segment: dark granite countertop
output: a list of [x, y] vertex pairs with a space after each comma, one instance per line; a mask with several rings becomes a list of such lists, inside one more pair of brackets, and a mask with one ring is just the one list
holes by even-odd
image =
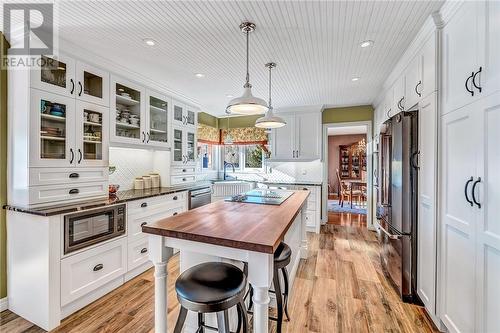
[[190, 190], [194, 190], [209, 186], [212, 183], [204, 181], [205, 182], [198, 182], [187, 185], [157, 188], [145, 190], [130, 190], [118, 191], [116, 195], [110, 196], [106, 199], [91, 200], [67, 204], [41, 207], [6, 205], [2, 208], [9, 210], [43, 216], [48, 216], [64, 214], [86, 210], [105, 206], [112, 205], [145, 198], [163, 195]]

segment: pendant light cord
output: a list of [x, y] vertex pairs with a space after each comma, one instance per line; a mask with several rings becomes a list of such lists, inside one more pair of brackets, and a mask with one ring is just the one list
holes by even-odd
[[272, 82], [271, 78], [272, 66], [269, 66], [269, 97], [268, 108], [271, 109], [272, 109], [271, 92], [271, 86]]
[[245, 88], [251, 86], [249, 82], [249, 30], [246, 30], [246, 82], [244, 86]]

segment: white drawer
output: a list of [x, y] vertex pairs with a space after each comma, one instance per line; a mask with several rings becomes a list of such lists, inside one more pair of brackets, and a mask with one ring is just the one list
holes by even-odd
[[315, 211], [311, 211], [307, 210], [305, 214], [306, 222], [306, 226], [309, 227], [315, 227], [316, 225], [316, 218], [317, 214]]
[[53, 202], [60, 202], [91, 198], [108, 198], [108, 183], [104, 182], [88, 183], [64, 184], [53, 185], [33, 186], [29, 188], [29, 198], [31, 203], [35, 204], [39, 204]]
[[126, 253], [127, 248], [126, 237], [117, 240], [65, 258], [61, 260], [61, 305], [63, 306], [108, 283], [126, 273], [126, 262], [127, 258]]
[[175, 167], [171, 168], [171, 175], [192, 175], [196, 173], [196, 167], [194, 166], [187, 166], [183, 167]]
[[109, 172], [107, 167], [105, 168], [29, 168], [30, 186], [43, 185], [68, 184], [87, 182], [107, 182]]
[[171, 185], [178, 185], [191, 183], [196, 181], [196, 176], [194, 175], [181, 175], [179, 176], [172, 176], [171, 179]]
[[134, 242], [130, 242], [128, 246], [128, 260], [127, 267], [128, 271], [129, 271], [143, 264], [149, 260], [148, 253], [148, 238], [144, 238]]
[[182, 205], [186, 205], [187, 201], [187, 192], [183, 191], [166, 195], [151, 197], [138, 200], [131, 201], [127, 203], [127, 215], [129, 216], [138, 214], [142, 215], [160, 208], [169, 209], [173, 205], [177, 206], [178, 204]]
[[176, 206], [174, 205], [169, 209], [165, 210], [149, 215], [135, 215], [129, 216], [128, 223], [128, 235], [130, 241], [134, 241], [145, 237], [148, 234], [142, 233], [142, 226], [149, 223], [155, 222], [164, 218], [176, 215], [186, 210], [185, 205], [180, 204]]

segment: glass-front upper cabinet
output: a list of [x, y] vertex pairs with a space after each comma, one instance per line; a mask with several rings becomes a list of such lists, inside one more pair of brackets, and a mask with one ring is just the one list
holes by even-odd
[[78, 61], [76, 64], [76, 81], [75, 94], [78, 99], [108, 107], [109, 105], [109, 73], [103, 70], [85, 63]]
[[74, 99], [46, 92], [36, 90], [32, 90], [31, 99], [31, 109], [30, 124], [31, 132], [29, 137], [30, 141], [30, 166], [42, 167], [45, 166], [54, 166], [58, 167], [71, 166], [76, 163], [76, 150], [74, 146], [75, 138], [75, 120]]
[[43, 55], [38, 58], [37, 61], [39, 65], [32, 68], [30, 74], [31, 87], [62, 95], [71, 96], [75, 96], [75, 92], [77, 91], [77, 84], [74, 77], [75, 69], [75, 60], [64, 55], [60, 54], [57, 58]]
[[76, 145], [77, 149], [76, 158], [76, 165], [81, 166], [108, 166], [109, 136], [109, 108], [86, 102], [81, 101], [77, 101], [76, 106]]
[[184, 145], [184, 133], [182, 129], [178, 128], [173, 128], [173, 143], [172, 152], [173, 150], [172, 159], [172, 164], [179, 164], [181, 165], [185, 163]]
[[184, 104], [174, 100], [172, 103], [173, 105], [173, 114], [172, 121], [174, 126], [180, 126], [197, 127], [197, 115], [196, 111], [192, 108]]
[[120, 78], [112, 77], [112, 94], [110, 110], [110, 123], [111, 141], [123, 143], [140, 144], [146, 143], [147, 139], [146, 131], [148, 127], [144, 118], [145, 112], [143, 112], [144, 98], [145, 92], [144, 88], [134, 83]]
[[171, 102], [167, 97], [152, 91], [148, 91], [147, 96], [147, 105], [146, 107], [148, 119], [148, 127], [146, 133], [147, 137], [146, 144], [160, 147], [163, 146], [169, 146], [169, 116], [168, 116]]
[[191, 164], [196, 162], [196, 148], [197, 146], [196, 135], [195, 131], [191, 130], [187, 130], [185, 131], [186, 135], [186, 154], [185, 152], [186, 158], [186, 164]]

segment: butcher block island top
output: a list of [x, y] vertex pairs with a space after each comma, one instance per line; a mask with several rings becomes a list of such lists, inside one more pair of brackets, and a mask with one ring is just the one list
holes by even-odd
[[280, 205], [267, 205], [247, 203], [219, 201], [167, 218], [143, 226], [142, 231], [146, 233], [229, 247], [264, 253], [274, 253], [285, 234], [307, 201], [310, 191], [306, 190], [293, 191], [295, 192], [287, 200]]

